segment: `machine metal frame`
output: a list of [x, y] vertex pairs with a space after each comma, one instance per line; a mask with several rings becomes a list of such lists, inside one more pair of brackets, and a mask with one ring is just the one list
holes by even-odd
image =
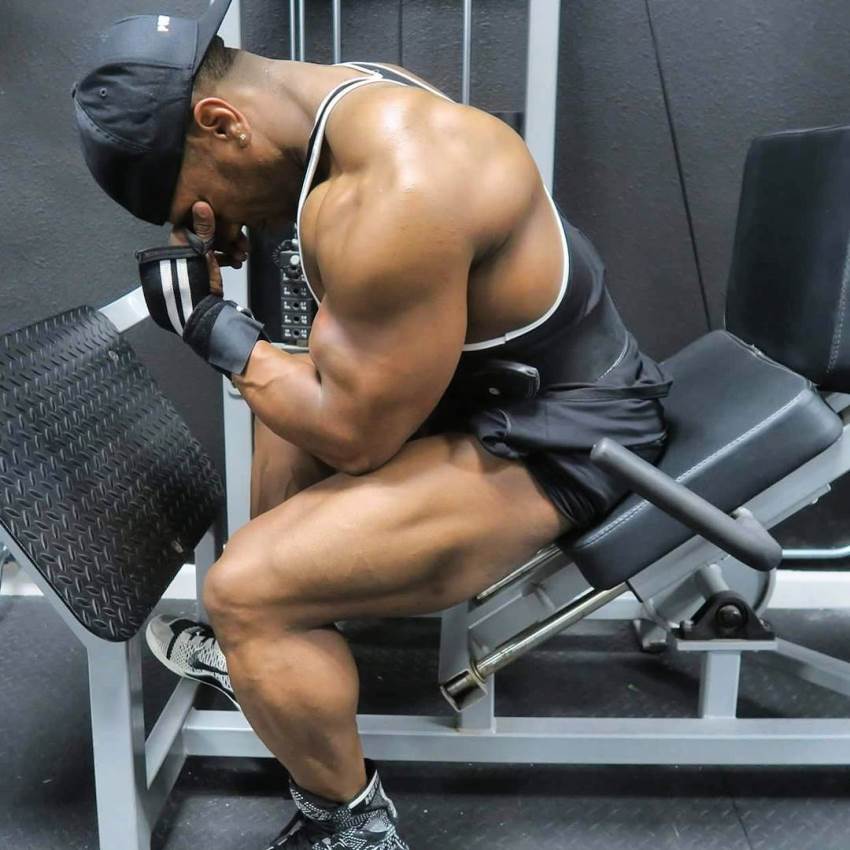
[[[850, 730], [846, 719], [738, 719], [736, 709], [742, 654], [753, 651], [787, 673], [850, 697], [850, 664], [786, 641], [684, 641], [670, 638], [670, 650], [702, 653], [698, 704], [693, 718], [498, 717], [495, 712], [494, 681], [488, 679], [485, 697], [454, 716], [360, 715], [357, 720], [368, 756], [380, 760], [501, 763], [830, 765], [850, 763]], [[126, 643], [112, 643], [93, 636], [80, 625], [13, 539], [0, 530], [0, 539], [85, 647], [88, 659], [100, 850], [148, 850], [151, 832], [188, 755], [271, 757], [240, 712], [194, 709], [196, 683], [179, 681], [147, 738], [144, 731], [141, 670], [141, 634]], [[440, 680], [469, 666], [470, 660], [564, 607], [591, 590], [574, 566], [549, 552], [477, 598], [441, 613]], [[845, 424], [841, 438], [832, 446], [745, 505], [768, 529], [828, 491], [830, 483], [850, 469], [850, 424]], [[629, 581], [632, 599], [618, 598], [588, 617], [597, 620], [634, 620], [648, 617], [642, 603], [711, 564], [729, 565], [730, 557], [703, 539], [694, 537]], [[147, 316], [139, 289], [102, 309], [122, 333]], [[198, 599], [207, 569], [221, 552], [221, 537], [211, 528], [195, 551]], [[833, 395], [827, 401], [850, 421], [850, 396]]]
[[[505, 763], [830, 765], [850, 763], [850, 727], [845, 719], [742, 719], [735, 716], [742, 654], [752, 651], [802, 679], [850, 697], [850, 664], [785, 641], [710, 641], [697, 644], [671, 639], [670, 650], [702, 653], [699, 697], [693, 718], [584, 718], [498, 717], [495, 712], [494, 683], [490, 679], [484, 699], [453, 716], [363, 715], [357, 718], [367, 754], [378, 760]], [[270, 756], [239, 711], [202, 711], [193, 707], [197, 685], [184, 680], [177, 685], [147, 739], [142, 715], [141, 634], [126, 643], [111, 643], [92, 636], [74, 618], [25, 554], [5, 532], [0, 538], [85, 647], [88, 659], [100, 850], [148, 850], [152, 828], [188, 756]], [[564, 607], [590, 589], [576, 568], [549, 552], [477, 598], [441, 613], [440, 680], [468, 667], [471, 659]], [[559, 1], [530, 0], [528, 100], [526, 122], [528, 140], [549, 186], [552, 173]], [[850, 469], [850, 423], [837, 443], [745, 505], [768, 529], [827, 492], [831, 482]], [[703, 567], [731, 561], [715, 546], [696, 536], [628, 582], [633, 596], [620, 596], [588, 618], [599, 621], [648, 619], [643, 603]], [[228, 383], [223, 381], [228, 518], [231, 531], [248, 521], [251, 412]], [[148, 316], [140, 289], [105, 307], [102, 312], [123, 332]], [[221, 540], [211, 528], [195, 551], [197, 591], [220, 550]], [[226, 296], [247, 303], [247, 277], [244, 269], [225, 273]], [[293, 55], [304, 53], [303, 3], [292, 1], [292, 11]], [[229, 44], [239, 44], [239, 0], [235, 0], [222, 30]], [[334, 3], [334, 57], [341, 59], [339, 3]], [[849, 420], [850, 396], [831, 396], [829, 402]], [[464, 20], [471, 22], [471, 5], [466, 1]], [[469, 69], [468, 53], [464, 58], [465, 80]]]

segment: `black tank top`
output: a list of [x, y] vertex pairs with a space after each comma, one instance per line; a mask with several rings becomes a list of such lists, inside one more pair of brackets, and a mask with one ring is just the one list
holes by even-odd
[[[604, 284], [604, 265], [589, 240], [560, 214], [547, 189], [547, 196], [560, 226], [564, 256], [562, 283], [556, 300], [538, 320], [494, 339], [464, 345], [457, 371], [447, 392], [449, 398], [464, 382], [464, 377], [497, 360], [514, 361], [532, 366], [539, 371], [541, 387], [590, 385], [618, 373], [625, 360], [641, 356], [633, 339], [623, 324]], [[365, 85], [387, 83], [417, 87], [449, 100], [446, 96], [431, 86], [379, 63], [342, 63], [363, 75], [344, 81], [330, 92], [319, 107], [307, 149], [307, 167], [298, 205], [296, 228], [300, 228], [303, 205], [313, 186], [328, 117], [338, 102], [350, 92]], [[643, 386], [641, 392], [657, 398], [665, 394], [669, 384], [661, 379], [657, 388]], [[310, 293], [318, 301], [302, 268]]]

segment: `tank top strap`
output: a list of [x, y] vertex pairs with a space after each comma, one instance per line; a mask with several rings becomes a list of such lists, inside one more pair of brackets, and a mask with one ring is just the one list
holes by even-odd
[[326, 124], [333, 109], [347, 94], [366, 85], [383, 81], [376, 75], [366, 77], [356, 77], [342, 82], [329, 92], [318, 108], [307, 147], [305, 176], [302, 184], [297, 211], [296, 228], [299, 229], [302, 210], [306, 198], [310, 191], [320, 157]]
[[391, 68], [381, 63], [367, 62], [347, 62], [341, 64], [347, 67], [376, 75], [386, 81], [423, 89], [453, 103], [453, 100], [430, 84], [403, 71]]
[[[450, 100], [442, 93], [430, 85], [380, 63], [360, 62], [346, 62], [336, 66], [349, 68], [367, 76], [358, 76], [342, 82], [332, 89], [324, 99], [317, 110], [307, 148], [305, 174], [300, 193], [296, 216], [295, 233], [299, 236], [303, 206], [311, 190], [316, 171], [318, 167], [327, 122], [335, 106], [347, 95], [353, 91], [364, 86], [377, 83], [388, 83], [406, 86], [418, 87]], [[301, 269], [309, 291], [318, 304], [318, 300], [307, 276], [306, 269]]]

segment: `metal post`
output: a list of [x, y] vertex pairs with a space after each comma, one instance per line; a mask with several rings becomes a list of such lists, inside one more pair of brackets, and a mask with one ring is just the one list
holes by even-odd
[[299, 0], [298, 4], [299, 16], [299, 27], [298, 31], [299, 43], [299, 61], [305, 61], [305, 4], [304, 0]]
[[241, 47], [241, 29], [240, 4], [241, 0], [233, 0], [227, 12], [218, 33], [228, 46], [239, 48]]
[[462, 102], [467, 105], [470, 103], [471, 75], [471, 50], [472, 28], [472, 0], [463, 0], [463, 36], [462, 59]]
[[296, 50], [297, 38], [296, 31], [297, 25], [296, 4], [297, 0], [290, 0], [289, 9], [290, 7], [290, 59], [294, 61], [298, 59]]
[[333, 60], [336, 65], [342, 61], [341, 32], [341, 0], [332, 0], [333, 37]]
[[699, 700], [699, 717], [704, 718], [732, 718], [736, 716], [740, 676], [741, 652], [707, 651], [704, 655], [702, 661]]
[[145, 738], [141, 686], [140, 637], [125, 643], [112, 643], [105, 641], [92, 641], [88, 646], [91, 718], [100, 850], [149, 850], [152, 822], [146, 807]]
[[217, 527], [213, 527], [204, 536], [195, 549], [195, 572], [197, 607], [197, 616], [199, 620], [206, 621], [206, 613], [203, 607], [203, 586], [207, 573], [220, 554], [221, 548]]
[[[224, 420], [227, 528], [228, 534], [232, 534], [250, 520], [250, 459], [252, 455], [252, 418], [250, 409], [227, 379], [222, 379], [223, 415]], [[221, 270], [225, 297], [249, 306], [247, 262], [241, 269], [225, 268]], [[220, 29], [221, 36], [229, 46], [240, 48], [241, 41], [240, 0], [233, 0]]]
[[[442, 612], [439, 664], [439, 681], [444, 681], [458, 672], [467, 668], [470, 663], [468, 617], [469, 603], [462, 603]], [[495, 680], [490, 678], [486, 692], [482, 699], [459, 712], [457, 719], [457, 728], [462, 731], [493, 732], [495, 728]]]
[[560, 8], [560, 0], [529, 0], [529, 11], [525, 125], [525, 138], [547, 188], [551, 191], [553, 182], [557, 99], [557, 84]]

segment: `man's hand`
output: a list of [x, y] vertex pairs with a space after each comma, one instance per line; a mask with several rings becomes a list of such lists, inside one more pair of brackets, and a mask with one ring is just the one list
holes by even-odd
[[[239, 268], [247, 258], [249, 249], [249, 242], [240, 225], [219, 222], [217, 227], [214, 211], [211, 206], [203, 201], [197, 201], [192, 208], [192, 231], [201, 239], [205, 241], [213, 240], [213, 250], [206, 254], [212, 293], [221, 296], [223, 292], [220, 267], [225, 266]], [[174, 227], [169, 240], [170, 245], [187, 245], [188, 241], [185, 227]]]
[[238, 226], [216, 226], [213, 210], [207, 202], [196, 202], [192, 209], [192, 229], [173, 228], [169, 246], [137, 252], [142, 289], [151, 317], [164, 329], [178, 334], [201, 358], [228, 377], [242, 375], [257, 341], [268, 339], [261, 322], [255, 319], [250, 311], [233, 301], [224, 301], [220, 265], [232, 265], [238, 268], [247, 257], [247, 238]]

